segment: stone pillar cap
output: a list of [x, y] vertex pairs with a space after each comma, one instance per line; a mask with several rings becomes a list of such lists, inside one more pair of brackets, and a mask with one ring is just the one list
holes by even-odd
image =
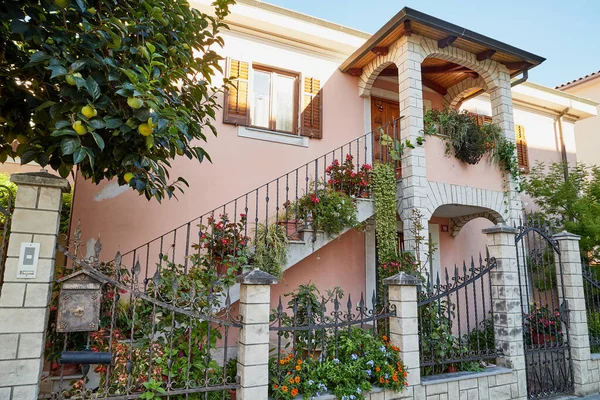
[[58, 176], [51, 174], [46, 170], [43, 169], [39, 172], [15, 173], [10, 176], [10, 181], [18, 185], [39, 186], [60, 188], [64, 192], [70, 192], [70, 185], [67, 180]]
[[278, 279], [274, 276], [266, 272], [262, 271], [258, 269], [254, 269], [238, 275], [235, 279], [239, 284], [254, 285], [269, 285], [278, 283]]
[[579, 241], [581, 238], [581, 236], [565, 231], [562, 231], [562, 232], [553, 235], [551, 239], [560, 240], [574, 240]]
[[401, 272], [393, 276], [387, 278], [383, 280], [383, 285], [409, 286], [420, 286], [422, 283], [420, 279], [414, 276], [405, 273], [405, 272]]
[[486, 234], [505, 233], [509, 233], [514, 234], [518, 233], [518, 229], [504, 224], [498, 224], [494, 226], [489, 228], [487, 228], [482, 230], [482, 233]]

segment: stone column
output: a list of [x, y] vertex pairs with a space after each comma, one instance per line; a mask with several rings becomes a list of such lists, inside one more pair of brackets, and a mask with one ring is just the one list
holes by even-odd
[[[510, 79], [510, 75], [505, 66], [498, 64], [498, 71], [497, 73], [498, 85], [490, 89], [489, 93], [492, 110], [492, 121], [501, 128], [504, 135], [510, 141], [515, 142], [515, 131], [514, 124], [512, 95]], [[505, 194], [507, 203], [505, 215], [509, 217], [506, 224], [512, 226], [518, 223], [522, 215], [522, 206], [520, 193], [518, 192], [519, 182], [510, 175], [507, 174], [508, 184], [505, 190]]]
[[[12, 220], [3, 286], [0, 296], [0, 362], [0, 399], [27, 400], [37, 399], [39, 390], [39, 385], [43, 364], [43, 352], [54, 269], [55, 248], [59, 226], [62, 201], [61, 193], [69, 189], [69, 184], [66, 180], [43, 171], [38, 173], [21, 173], [11, 175], [11, 181], [18, 185], [15, 207]], [[37, 273], [34, 278], [17, 278], [21, 242], [31, 242], [40, 244]]]
[[384, 284], [388, 286], [388, 297], [390, 306], [396, 307], [396, 316], [390, 318], [390, 340], [392, 344], [400, 348], [400, 355], [407, 369], [409, 386], [419, 385], [421, 381], [420, 376], [420, 361], [418, 327], [418, 317], [417, 288], [421, 283], [420, 279], [402, 272], [394, 276], [385, 279]]
[[[402, 200], [399, 212], [403, 223], [405, 248], [409, 251], [414, 251], [416, 242], [414, 231], [413, 210], [418, 209], [422, 215], [420, 222], [423, 228], [419, 234], [428, 242], [428, 221], [430, 216], [427, 201], [428, 186], [426, 175], [426, 164], [425, 147], [417, 144], [417, 138], [424, 136], [422, 83], [421, 78], [421, 65], [424, 58], [418, 49], [420, 45], [416, 36], [403, 36], [395, 45], [396, 57], [395, 62], [398, 67], [398, 78], [400, 115], [404, 117], [400, 123], [400, 136], [403, 143], [408, 140], [413, 144], [415, 148], [405, 148], [402, 158], [402, 180], [398, 183], [402, 189]], [[427, 260], [427, 248], [420, 248], [419, 257], [422, 264]]]
[[489, 252], [489, 257], [494, 259], [497, 264], [490, 272], [492, 305], [493, 309], [493, 319], [496, 347], [503, 352], [503, 357], [498, 358], [498, 364], [512, 369], [516, 375], [516, 382], [518, 386], [518, 398], [527, 398], [527, 385], [523, 339], [521, 299], [519, 284], [519, 275], [515, 242], [516, 229], [505, 225], [497, 225], [490, 228], [484, 229], [482, 233], [487, 234], [487, 244]]
[[555, 260], [558, 292], [560, 303], [566, 302], [569, 311], [567, 328], [571, 354], [574, 384], [574, 394], [580, 396], [599, 392], [599, 382], [593, 382], [591, 374], [588, 367], [591, 357], [584, 290], [582, 272], [582, 264], [579, 244], [580, 236], [566, 232], [562, 232], [553, 236], [553, 239], [557, 241], [560, 252], [560, 257], [556, 253]]
[[268, 368], [269, 344], [270, 284], [277, 284], [277, 278], [267, 273], [256, 269], [237, 276], [236, 281], [240, 283], [240, 289], [239, 312], [242, 318], [242, 327], [239, 332], [238, 347], [238, 375], [241, 386], [237, 391], [237, 400], [266, 400], [268, 396], [269, 375]]

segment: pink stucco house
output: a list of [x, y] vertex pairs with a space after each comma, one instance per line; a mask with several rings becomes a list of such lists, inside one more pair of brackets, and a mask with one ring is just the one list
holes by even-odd
[[[597, 115], [597, 103], [574, 95], [527, 82], [528, 71], [543, 62], [544, 58], [418, 11], [404, 8], [373, 35], [264, 3], [248, 0], [239, 0], [228, 18], [230, 30], [224, 33], [224, 72], [236, 81], [238, 90], [230, 90], [223, 99], [223, 110], [217, 116], [218, 138], [210, 137], [206, 146], [213, 162], [200, 165], [182, 158], [172, 167], [191, 184], [178, 200], [151, 203], [115, 181], [96, 186], [76, 177], [72, 229], [79, 223], [86, 239], [101, 235], [106, 258], [120, 250], [130, 264], [134, 258], [151, 267], [157, 254], [175, 250], [174, 258], [186, 256], [191, 244], [181, 242], [209, 212], [246, 213], [251, 221], [270, 217], [258, 208], [271, 201], [271, 213], [281, 213], [283, 202], [303, 190], [303, 179], [317, 179], [331, 162], [352, 153], [362, 164], [378, 157], [377, 142], [368, 133], [402, 116], [394, 134], [403, 140], [422, 137], [424, 111], [454, 106], [489, 118], [501, 127], [506, 137], [516, 140], [523, 173], [536, 161], [576, 161], [575, 122]], [[485, 159], [473, 166], [445, 156], [445, 143], [437, 137], [428, 137], [424, 145], [404, 151], [397, 187], [398, 233], [407, 249], [412, 248], [412, 209], [420, 209], [425, 236], [438, 245], [429, 266], [434, 273], [483, 252], [486, 241], [480, 230], [497, 223], [516, 224], [523, 210], [534, 206], [516, 190], [516, 183], [511, 181], [506, 189], [499, 169]], [[359, 220], [366, 221], [365, 228], [349, 230], [338, 237], [309, 240], [307, 235], [292, 244], [283, 279], [272, 291], [272, 299], [310, 280], [323, 290], [339, 284], [354, 296], [375, 289], [376, 258], [372, 203], [359, 204]], [[209, 7], [209, 1], [200, 0], [192, 3], [200, 9]]]

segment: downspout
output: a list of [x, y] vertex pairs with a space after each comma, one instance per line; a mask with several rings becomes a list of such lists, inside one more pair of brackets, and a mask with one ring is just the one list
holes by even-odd
[[568, 179], [569, 175], [567, 156], [566, 149], [564, 141], [563, 130], [562, 120], [563, 116], [567, 114], [570, 109], [568, 106], [563, 112], [559, 114], [557, 118], [559, 133], [559, 137], [561, 149], [561, 155], [563, 166], [563, 172], [565, 181]]

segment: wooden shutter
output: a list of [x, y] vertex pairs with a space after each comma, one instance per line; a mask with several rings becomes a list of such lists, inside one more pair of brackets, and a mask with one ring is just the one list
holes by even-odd
[[525, 133], [524, 126], [520, 125], [515, 125], [516, 146], [517, 150], [517, 155], [519, 168], [523, 171], [527, 172], [529, 170], [528, 149]]
[[304, 79], [303, 91], [304, 93], [301, 120], [301, 135], [316, 139], [320, 139], [323, 137], [322, 118], [322, 92], [320, 80], [314, 78], [306, 77]]
[[227, 76], [231, 82], [226, 89], [225, 95], [224, 114], [224, 123], [229, 123], [239, 125], [248, 125], [250, 112], [248, 104], [249, 88], [249, 63], [242, 61], [228, 59]]

